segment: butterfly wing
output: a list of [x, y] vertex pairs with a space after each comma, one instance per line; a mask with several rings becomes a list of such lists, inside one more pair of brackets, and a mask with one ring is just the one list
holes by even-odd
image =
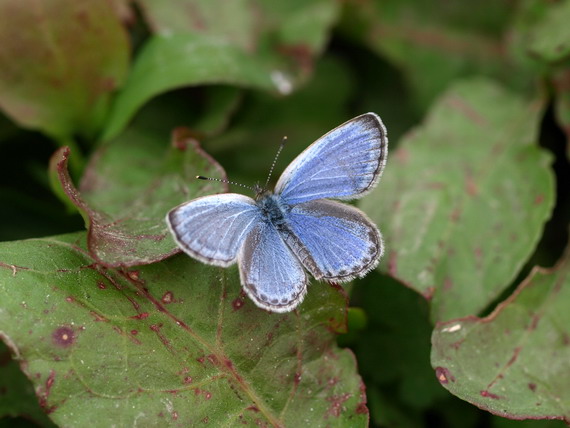
[[388, 140], [386, 130], [380, 118], [375, 113], [367, 113], [350, 120], [331, 131], [313, 143], [294, 160], [286, 169], [278, 181], [275, 192], [281, 195], [285, 203], [292, 205], [321, 198], [351, 199], [358, 198], [374, 187], [380, 177], [386, 161]]
[[235, 263], [240, 249], [249, 233], [261, 220], [261, 212], [253, 199], [239, 194], [226, 193], [198, 198], [183, 204], [171, 210], [167, 215], [167, 223], [178, 246], [189, 255], [205, 263], [225, 267]]
[[258, 307], [274, 312], [287, 312], [292, 310], [301, 303], [306, 293], [306, 286], [307, 280], [305, 272], [300, 262], [285, 243], [276, 228], [270, 222], [260, 222], [253, 229], [246, 239], [239, 257], [239, 263], [241, 282], [245, 291]]
[[380, 233], [375, 225], [367, 218], [365, 214], [356, 208], [339, 202], [327, 200], [319, 200], [302, 203], [294, 206], [286, 217], [287, 227], [286, 242], [311, 274], [318, 280], [322, 279], [331, 282], [340, 282], [363, 276], [376, 266], [383, 252], [383, 245]]

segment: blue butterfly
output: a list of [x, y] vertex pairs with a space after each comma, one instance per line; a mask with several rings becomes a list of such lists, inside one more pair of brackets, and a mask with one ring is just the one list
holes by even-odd
[[388, 142], [386, 128], [375, 113], [366, 113], [346, 122], [315, 141], [288, 166], [279, 179], [274, 192], [264, 190], [257, 192], [255, 199], [240, 194], [228, 193], [201, 197], [185, 203], [171, 210], [165, 219], [178, 246], [189, 255], [204, 263], [225, 267], [238, 263], [243, 289], [258, 307], [274, 312], [287, 312], [293, 310], [302, 302], [307, 291], [307, 271], [316, 279], [331, 282], [342, 282], [363, 276], [376, 266], [383, 252], [383, 242], [379, 230], [363, 212], [349, 205], [327, 199], [355, 199], [363, 196], [377, 184], [386, 163]]

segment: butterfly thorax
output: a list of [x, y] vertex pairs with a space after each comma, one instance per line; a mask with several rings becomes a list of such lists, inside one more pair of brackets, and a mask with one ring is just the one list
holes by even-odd
[[264, 218], [265, 219], [270, 222], [278, 229], [282, 229], [285, 224], [285, 220], [284, 216], [289, 209], [287, 205], [283, 203], [282, 199], [277, 195], [270, 192], [265, 192], [257, 198], [256, 203], [261, 210]]

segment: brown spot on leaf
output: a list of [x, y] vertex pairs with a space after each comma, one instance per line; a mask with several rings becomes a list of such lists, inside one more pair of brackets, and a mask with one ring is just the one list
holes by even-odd
[[39, 388], [37, 392], [40, 406], [44, 409], [44, 411], [48, 414], [52, 413], [57, 407], [56, 405], [48, 406], [48, 399], [52, 388], [55, 382], [55, 378], [56, 374], [54, 370], [51, 370], [46, 381], [44, 386]]
[[167, 291], [162, 297], [161, 299], [162, 303], [166, 304], [170, 304], [171, 303], [174, 301], [173, 293], [171, 291]]
[[327, 411], [326, 417], [333, 416], [338, 418], [344, 409], [343, 404], [351, 397], [351, 393], [346, 393], [339, 395], [334, 395], [325, 399], [331, 403], [331, 404]]
[[536, 384], [532, 383], [529, 383], [528, 386], [531, 391], [534, 392], [536, 391]]
[[465, 340], [465, 338], [463, 338], [451, 344], [451, 347], [455, 349], [456, 350], [458, 350], [461, 346]]
[[541, 318], [540, 315], [536, 314], [532, 317], [530, 328], [528, 329], [533, 330], [535, 330], [537, 327]]
[[279, 45], [278, 48], [279, 52], [286, 56], [292, 58], [303, 72], [308, 73], [312, 70], [313, 66], [313, 56], [310, 47], [306, 44], [289, 44], [287, 45]]
[[99, 314], [94, 311], [90, 311], [90, 315], [94, 317], [96, 323], [97, 322], [107, 322], [108, 320], [103, 315]]
[[180, 151], [186, 151], [189, 146], [195, 147], [199, 147], [199, 143], [200, 135], [194, 131], [190, 129], [182, 127], [178, 127], [173, 130], [171, 137], [171, 146]]
[[456, 95], [448, 98], [447, 100], [451, 107], [455, 110], [462, 114], [468, 119], [472, 122], [482, 127], [487, 127], [488, 123], [484, 116], [481, 115], [473, 106], [468, 103], [461, 97]]
[[74, 330], [70, 327], [66, 326], [63, 326], [56, 329], [52, 334], [52, 339], [53, 343], [59, 346], [66, 348], [72, 345], [75, 341], [75, 334]]
[[396, 250], [392, 250], [390, 253], [388, 261], [388, 271], [391, 276], [396, 277], [397, 275], [397, 259], [398, 255]]
[[496, 394], [492, 393], [487, 390], [483, 390], [479, 392], [482, 397], [486, 397], [494, 399], [500, 399], [500, 396]]
[[245, 302], [244, 298], [240, 296], [238, 297], [232, 301], [232, 306], [235, 312], [236, 311], [240, 309], [244, 306]]
[[481, 247], [476, 247], [474, 250], [475, 260], [476, 258], [476, 263], [478, 268], [482, 268], [483, 264], [483, 251]]
[[199, 388], [195, 388], [193, 389], [196, 396], [201, 395], [203, 395], [206, 400], [210, 400], [212, 397], [212, 393], [206, 390], [203, 390]]
[[105, 284], [101, 281], [98, 281], [97, 284], [98, 288], [101, 289], [105, 289], [107, 288]]
[[302, 378], [302, 374], [300, 372], [296, 372], [294, 378], [294, 382], [295, 386], [298, 386], [300, 383]]
[[479, 193], [478, 188], [476, 183], [471, 175], [468, 175], [466, 179], [466, 191], [468, 195], [473, 196], [475, 196]]
[[521, 350], [522, 350], [522, 347], [519, 346], [514, 349], [513, 354], [510, 360], [508, 361], [507, 366], [508, 367], [515, 363]]
[[460, 219], [462, 212], [463, 211], [459, 208], [455, 208], [452, 212], [450, 216], [451, 221], [455, 223], [456, 222]]
[[18, 269], [23, 270], [28, 270], [29, 268], [13, 265], [0, 262], [0, 267], [6, 268], [11, 270], [12, 272], [12, 276], [15, 277]]
[[435, 287], [431, 286], [432, 287], [428, 287], [423, 293], [424, 298], [429, 301], [430, 300], [432, 299], [435, 291]]
[[544, 195], [540, 194], [538, 195], [537, 195], [534, 201], [535, 205], [537, 205], [541, 204], [544, 200]]
[[[143, 312], [141, 313], [130, 317], [130, 319], [136, 319], [140, 320], [145, 319], [149, 317], [149, 313], [147, 312]], [[151, 327], [152, 329], [152, 326]]]
[[455, 379], [448, 369], [440, 366], [441, 367], [436, 367], [435, 371], [438, 381], [442, 384], [446, 384], [450, 382], [455, 382]]
[[409, 151], [405, 149], [400, 148], [396, 151], [395, 158], [395, 159], [404, 165], [409, 162]]
[[136, 270], [130, 270], [132, 271], [128, 271], [127, 274], [130, 279], [134, 281], [138, 281], [140, 277], [140, 272]]

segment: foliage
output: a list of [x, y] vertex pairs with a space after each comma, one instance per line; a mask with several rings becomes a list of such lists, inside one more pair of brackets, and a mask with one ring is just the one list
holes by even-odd
[[[477, 8], [462, 1], [300, 0], [172, 1], [0, 0], [0, 146], [3, 151], [0, 183], [0, 426], [193, 426], [197, 425], [449, 427], [555, 427], [570, 423], [569, 318], [570, 295], [568, 238], [570, 165], [570, 0], [482, 1]], [[313, 140], [344, 121], [368, 110], [380, 114], [389, 130], [390, 150], [387, 167], [378, 188], [357, 203], [378, 225], [384, 236], [387, 251], [377, 270], [346, 288], [312, 281], [305, 303], [291, 314], [270, 314], [255, 307], [241, 291], [237, 270], [206, 266], [179, 253], [165, 226], [165, 212], [186, 200], [238, 187], [192, 179], [198, 174], [250, 184], [264, 180], [283, 134], [289, 141], [275, 168], [280, 170]]]

